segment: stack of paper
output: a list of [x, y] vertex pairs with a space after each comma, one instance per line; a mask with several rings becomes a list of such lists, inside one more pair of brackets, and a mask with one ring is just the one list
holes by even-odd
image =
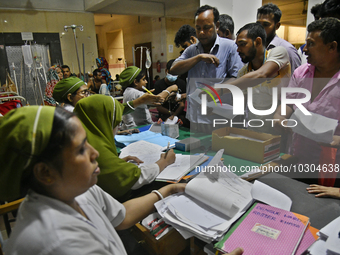
[[330, 255], [328, 254], [335, 255], [339, 255], [340, 253], [340, 217], [338, 217], [331, 222], [323, 228], [321, 229], [320, 230], [318, 234], [320, 237], [308, 250], [310, 255]]
[[238, 218], [242, 216], [255, 199], [269, 204], [272, 203], [276, 206], [286, 210], [290, 210], [291, 204], [291, 200], [284, 194], [260, 182], [256, 181], [254, 185], [242, 179], [233, 173], [228, 171], [213, 171], [214, 167], [219, 165], [221, 156], [218, 152], [207, 167], [211, 171], [203, 171], [195, 178], [189, 182], [185, 189], [184, 193], [172, 195], [154, 204], [159, 213], [166, 222], [176, 228], [179, 233], [185, 238], [189, 238], [194, 236], [208, 243], [214, 240], [219, 240], [223, 235]]
[[176, 154], [176, 160], [174, 164], [170, 165], [163, 170], [156, 178], [156, 180], [161, 181], [179, 182], [185, 175], [208, 159], [210, 157], [203, 155], [188, 155]]
[[174, 227], [186, 238], [194, 236], [206, 242], [210, 242], [219, 238], [225, 233], [234, 221], [239, 218], [252, 202], [251, 191], [251, 184], [239, 178], [234, 173], [219, 173], [216, 175], [202, 172], [194, 179], [188, 183], [185, 190], [185, 194], [176, 194], [156, 203], [155, 205], [160, 215], [164, 218], [166, 222]]

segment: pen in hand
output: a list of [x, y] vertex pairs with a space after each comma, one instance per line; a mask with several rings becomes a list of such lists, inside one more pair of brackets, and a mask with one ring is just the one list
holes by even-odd
[[168, 141], [167, 149], [165, 154], [164, 158], [165, 160], [169, 151], [170, 145], [170, 141]]
[[144, 90], [148, 93], [152, 95], [154, 94], [150, 91], [144, 86], [142, 86], [143, 90]]

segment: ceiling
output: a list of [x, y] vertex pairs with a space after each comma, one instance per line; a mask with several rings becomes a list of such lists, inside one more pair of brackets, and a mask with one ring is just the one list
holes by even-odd
[[[113, 19], [117, 18], [117, 14], [159, 17], [182, 18], [193, 18], [193, 15], [199, 6], [199, 0], [154, 0], [150, 1], [146, 0], [103, 0], [97, 5], [86, 9], [95, 13], [95, 25], [102, 25], [108, 22], [112, 22]], [[262, 0], [263, 4], [270, 3], [270, 2], [278, 5], [283, 14], [281, 20], [282, 25], [301, 26], [306, 27], [308, 0]], [[104, 2], [107, 5], [103, 6]]]
[[112, 20], [116, 14], [123, 15], [132, 15], [154, 17], [181, 18], [185, 19], [190, 18], [194, 19], [194, 14], [200, 5], [200, 0], [154, 0], [150, 1], [146, 0], [118, 0], [114, 1], [110, 0], [103, 0], [108, 4], [104, 6], [99, 5], [88, 8], [85, 6], [87, 11], [95, 12], [95, 25], [102, 25]]
[[[28, 10], [32, 11], [36, 10], [61, 11], [77, 11], [81, 12], [85, 11], [95, 13], [95, 25], [102, 25], [110, 21], [117, 15], [131, 15], [151, 17], [184, 18], [183, 19], [194, 18], [193, 16], [195, 12], [200, 5], [200, 0], [63, 0], [53, 1], [31, 0], [0, 0], [0, 10], [5, 9], [13, 9]], [[305, 26], [307, 14], [308, 0], [262, 0], [263, 5], [264, 4], [271, 2], [279, 6], [283, 14], [281, 20], [282, 25]]]

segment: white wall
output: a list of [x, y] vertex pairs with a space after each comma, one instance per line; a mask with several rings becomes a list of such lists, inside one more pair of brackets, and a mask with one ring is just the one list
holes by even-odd
[[309, 24], [314, 21], [314, 18], [313, 13], [312, 15], [310, 11], [312, 7], [316, 4], [320, 4], [324, 1], [322, 0], [309, 0], [308, 3], [308, 8], [307, 17], [306, 28], [308, 25]]
[[230, 15], [233, 19], [235, 27], [234, 32], [235, 30], [235, 36], [237, 31], [247, 23], [256, 22], [256, 16], [257, 10], [262, 4], [262, 0], [250, 0], [252, 1], [246, 0], [200, 0], [200, 4], [201, 6], [206, 4], [217, 8], [220, 14], [226, 14]]

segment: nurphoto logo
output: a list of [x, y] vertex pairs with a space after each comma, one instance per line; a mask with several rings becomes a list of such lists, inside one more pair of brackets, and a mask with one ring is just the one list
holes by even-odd
[[[312, 115], [302, 104], [310, 101], [311, 97], [311, 93], [306, 89], [300, 88], [283, 87], [281, 90], [281, 115], [286, 115], [286, 105], [295, 105], [305, 115]], [[232, 95], [233, 99], [233, 115], [244, 115], [245, 111], [245, 96], [242, 90], [235, 85], [223, 84], [215, 84], [214, 89], [212, 86], [202, 83], [214, 93], [222, 106], [222, 101], [216, 90], [220, 88], [228, 89]], [[246, 93], [248, 110], [255, 115], [262, 116], [266, 116], [272, 114], [276, 111], [278, 104], [278, 88], [276, 87], [271, 88], [272, 90], [272, 104], [270, 108], [265, 110], [259, 110], [254, 107], [253, 102], [253, 87], [248, 87]], [[207, 95], [208, 94], [212, 99], [217, 106], [217, 103], [214, 97], [210, 91], [202, 87], [201, 90], [207, 93], [207, 94], [201, 94], [201, 115], [207, 115]], [[249, 119], [248, 122], [248, 126], [255, 127], [260, 127], [263, 125], [263, 121], [259, 119]], [[282, 125], [286, 127], [295, 127], [298, 123], [292, 119], [288, 119], [281, 122]], [[303, 98], [294, 98], [296, 99], [287, 98], [287, 93], [302, 93], [306, 96]], [[213, 125], [222, 124], [228, 123], [228, 120], [222, 119], [214, 119]], [[266, 119], [266, 121], [271, 121], [273, 127], [273, 124], [276, 119]], [[262, 122], [262, 125], [257, 125], [251, 124], [255, 122]], [[287, 123], [289, 121], [294, 122], [295, 124], [288, 126]]]

